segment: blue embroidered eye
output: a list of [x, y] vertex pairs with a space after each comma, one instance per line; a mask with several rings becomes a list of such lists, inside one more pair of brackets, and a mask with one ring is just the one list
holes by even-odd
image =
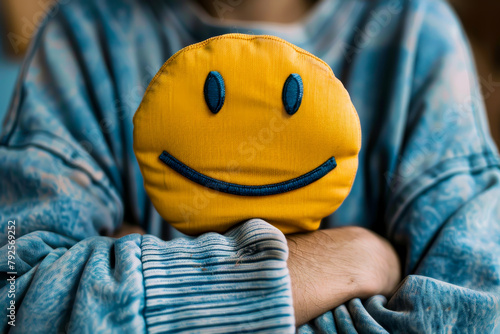
[[287, 79], [284, 85], [282, 96], [283, 103], [285, 107], [286, 112], [290, 115], [295, 114], [298, 110], [301, 104], [303, 95], [303, 83], [300, 75], [293, 72]]
[[220, 73], [216, 71], [211, 71], [208, 75], [204, 87], [204, 94], [205, 100], [210, 110], [213, 114], [217, 114], [222, 107], [224, 103], [225, 99], [225, 87], [224, 80]]

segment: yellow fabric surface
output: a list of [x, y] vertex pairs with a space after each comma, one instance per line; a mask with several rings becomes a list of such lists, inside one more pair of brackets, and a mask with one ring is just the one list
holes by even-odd
[[[169, 59], [151, 82], [134, 117], [134, 150], [142, 172], [146, 190], [159, 214], [181, 232], [192, 235], [213, 231], [221, 233], [238, 223], [253, 218], [262, 218], [286, 233], [315, 230], [319, 227], [320, 221], [338, 208], [349, 193], [357, 170], [361, 138], [359, 119], [346, 90], [327, 64], [309, 53], [277, 37], [230, 34], [213, 38], [184, 48]], [[314, 169], [333, 156], [338, 166], [319, 180], [302, 188], [280, 194], [256, 197], [233, 195], [209, 189], [184, 177], [162, 162], [158, 157], [165, 150], [185, 164], [198, 172], [221, 181], [253, 186], [283, 182], [300, 176]], [[225, 103], [217, 114], [212, 113], [205, 102], [203, 89], [209, 71], [218, 71], [225, 80]], [[282, 92], [286, 80], [291, 73], [299, 73], [303, 81], [304, 93], [301, 106], [294, 115], [287, 115], [282, 100]]]

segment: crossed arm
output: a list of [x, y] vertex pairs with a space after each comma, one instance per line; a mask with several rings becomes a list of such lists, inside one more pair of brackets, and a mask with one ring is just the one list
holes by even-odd
[[348, 301], [355, 298], [365, 299], [375, 295], [381, 295], [390, 296], [400, 280], [400, 266], [398, 257], [392, 246], [384, 239], [370, 231], [359, 227], [343, 227], [331, 229], [321, 230], [305, 234], [292, 235], [287, 237], [289, 252], [288, 267], [290, 272], [295, 313], [296, 325], [299, 326]]
[[[389, 296], [399, 282], [401, 270], [398, 256], [387, 240], [366, 229], [359, 227], [342, 227], [301, 234], [296, 234], [287, 236], [289, 252], [288, 267], [292, 283], [292, 291], [296, 326], [299, 326], [344, 303], [354, 298], [364, 299], [376, 295], [382, 295]], [[145, 233], [140, 227], [125, 224], [114, 236], [121, 237], [131, 233]]]

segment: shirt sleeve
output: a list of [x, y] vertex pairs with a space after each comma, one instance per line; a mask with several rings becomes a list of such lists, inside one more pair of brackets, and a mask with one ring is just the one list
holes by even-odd
[[463, 33], [456, 19], [446, 4], [440, 1], [416, 1], [409, 10], [419, 11], [418, 19], [406, 23], [401, 32], [419, 27], [418, 37], [404, 41], [402, 54], [413, 55], [412, 47], [416, 47], [415, 58], [406, 69], [412, 75], [407, 120], [396, 157], [387, 174], [389, 185], [387, 189], [385, 217], [386, 236], [396, 248], [403, 264], [403, 279], [391, 298], [376, 296], [364, 301], [355, 299], [325, 314], [299, 329], [300, 333], [320, 332], [359, 333], [491, 333], [498, 329], [500, 309], [500, 175], [498, 154], [490, 137], [485, 113], [472, 59]]
[[[235, 332], [293, 333], [295, 328], [289, 276], [286, 261], [288, 254], [285, 236], [281, 232], [262, 220], [252, 220], [234, 228], [225, 234], [207, 233], [195, 239], [181, 238], [166, 242], [150, 235], [133, 234], [119, 239], [98, 236], [86, 238], [79, 242], [52, 232], [36, 231], [16, 239], [15, 269], [9, 268], [7, 245], [0, 249], [0, 271], [3, 275], [0, 299], [2, 309], [7, 310], [13, 299], [15, 307], [14, 319], [4, 316], [0, 319], [1, 332], [24, 333], [80, 332], [85, 333], [142, 333], [186, 332], [225, 333]], [[9, 272], [15, 271], [15, 288], [11, 287]]]
[[[290, 333], [294, 331], [294, 319], [288, 270], [286, 266], [287, 252], [286, 239], [280, 231], [260, 220], [253, 220], [238, 226], [224, 235], [209, 233], [192, 240], [181, 239], [165, 242], [151, 235], [131, 235], [118, 239], [104, 237], [122, 224], [126, 183], [123, 176], [123, 128], [117, 127], [119, 115], [113, 103], [113, 69], [105, 67], [106, 61], [95, 58], [103, 54], [93, 49], [110, 47], [99, 43], [99, 35], [92, 35], [90, 18], [100, 1], [74, 11], [72, 5], [92, 2], [74, 1], [59, 7], [57, 14], [49, 19], [40, 30], [24, 66], [11, 109], [4, 123], [0, 144], [0, 306], [3, 311], [0, 321], [0, 332], [40, 333], [63, 332], [191, 332], [202, 331], [208, 333], [253, 331]], [[5, 315], [14, 303], [15, 321]]]

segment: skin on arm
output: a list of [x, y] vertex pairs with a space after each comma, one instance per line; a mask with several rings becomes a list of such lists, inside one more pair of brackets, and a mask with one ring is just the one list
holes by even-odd
[[396, 252], [387, 240], [364, 228], [353, 226], [314, 231], [310, 233], [298, 234], [287, 236], [289, 251], [288, 265], [291, 278], [296, 322], [297, 327], [336, 307], [353, 298], [366, 298], [376, 295], [390, 296], [400, 281], [401, 273], [400, 263]]

